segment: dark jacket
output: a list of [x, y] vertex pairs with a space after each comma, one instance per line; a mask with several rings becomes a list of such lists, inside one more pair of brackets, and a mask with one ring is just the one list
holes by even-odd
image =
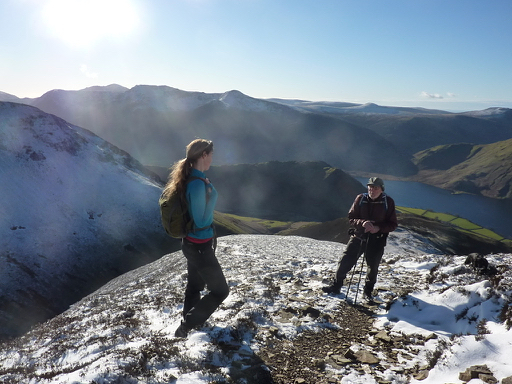
[[380, 230], [377, 234], [388, 234], [396, 229], [398, 224], [396, 214], [394, 200], [383, 193], [376, 200], [372, 200], [367, 194], [361, 194], [357, 196], [350, 209], [348, 216], [350, 224], [355, 230], [355, 235], [359, 237], [365, 233], [364, 230], [363, 223], [368, 220], [372, 221], [375, 225], [379, 226]]

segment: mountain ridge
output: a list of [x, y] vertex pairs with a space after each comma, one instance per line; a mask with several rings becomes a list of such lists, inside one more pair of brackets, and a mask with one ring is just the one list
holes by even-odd
[[225, 148], [218, 157], [218, 164], [259, 163], [270, 161], [323, 161], [349, 172], [370, 172], [405, 177], [413, 176], [418, 170], [411, 160], [415, 153], [435, 146], [468, 142], [479, 145], [512, 138], [512, 111], [507, 108], [489, 108], [485, 110], [457, 113], [421, 108], [380, 106], [373, 103], [361, 104], [337, 102], [315, 102], [302, 100], [256, 99], [235, 90], [218, 93], [190, 92], [166, 86], [138, 85], [129, 89], [114, 84], [104, 87], [96, 86], [76, 91], [52, 90], [38, 98], [22, 100], [75, 124], [90, 129], [103, 138], [128, 152], [144, 164], [164, 166], [182, 157], [182, 148], [195, 137], [208, 137]]
[[[416, 171], [410, 160], [400, 155], [393, 145], [377, 135], [372, 135], [363, 127], [353, 126], [331, 117], [302, 112], [294, 108], [267, 100], [250, 98], [238, 91], [230, 91], [220, 94], [182, 91], [165, 86], [150, 86], [140, 85], [123, 92], [108, 92], [107, 88], [100, 91], [96, 87], [78, 91], [67, 91], [49, 92], [39, 98], [32, 99], [29, 103], [49, 113], [55, 114], [74, 124], [90, 129], [103, 138], [128, 152], [144, 164], [165, 166], [171, 152], [170, 162], [177, 160], [184, 145], [196, 136], [205, 136], [219, 143], [225, 142], [228, 148], [241, 144], [236, 141], [248, 141], [257, 145], [258, 151], [248, 148], [242, 152], [237, 151], [221, 159], [221, 163], [231, 164], [242, 163], [257, 163], [274, 160], [325, 161], [339, 168], [369, 168], [369, 161], [384, 172], [412, 173]], [[375, 158], [368, 146], [381, 148], [384, 160]], [[313, 143], [323, 137], [324, 146], [319, 145], [313, 150], [305, 143]], [[357, 153], [367, 150], [368, 161]], [[340, 144], [337, 148], [328, 146], [331, 142]], [[152, 136], [161, 138], [158, 143], [151, 140]], [[356, 143], [363, 147], [358, 150], [352, 146]]]
[[156, 176], [125, 152], [106, 142], [91, 132], [72, 125], [57, 117], [23, 104], [0, 102], [0, 179], [3, 185], [0, 197], [0, 257], [2, 268], [0, 283], [0, 319], [2, 336], [18, 332], [36, 322], [61, 312], [70, 304], [117, 275], [160, 257], [162, 248], [173, 244], [162, 229], [156, 202], [161, 190]]

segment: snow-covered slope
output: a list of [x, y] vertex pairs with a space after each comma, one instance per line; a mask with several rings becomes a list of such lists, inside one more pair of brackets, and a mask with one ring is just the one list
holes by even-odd
[[[359, 327], [355, 318], [342, 318], [364, 313], [365, 308], [349, 311], [344, 303], [345, 288], [339, 296], [326, 295], [320, 289], [330, 278], [345, 245], [297, 237], [241, 235], [220, 238], [217, 253], [230, 286], [230, 295], [202, 329], [192, 331], [187, 339], [178, 339], [173, 336], [181, 317], [186, 268], [182, 252], [175, 252], [113, 280], [57, 317], [33, 330], [23, 337], [0, 346], [0, 381], [36, 383], [212, 383], [339, 383], [346, 384], [409, 383], [456, 383], [460, 372], [474, 365], [486, 365], [497, 381], [512, 375], [509, 353], [512, 340], [512, 333], [499, 318], [509, 307], [512, 278], [510, 266], [512, 255], [487, 255], [488, 261], [501, 271], [497, 278], [491, 279], [476, 274], [465, 262], [465, 257], [448, 257], [425, 245], [420, 236], [399, 230], [390, 236], [377, 284], [378, 296], [389, 304], [375, 309], [375, 331], [352, 337], [353, 330]], [[374, 362], [359, 363], [352, 356], [365, 350]], [[317, 339], [316, 348], [301, 349], [300, 339]], [[339, 350], [346, 340], [351, 340], [351, 355]], [[292, 362], [297, 355], [302, 357], [302, 363], [294, 366]], [[355, 297], [356, 275], [350, 296]], [[508, 312], [508, 328], [512, 316]]]
[[1, 336], [18, 333], [38, 321], [54, 315], [113, 277], [162, 256], [158, 248], [169, 241], [159, 224], [158, 197], [161, 189], [144, 168], [127, 154], [88, 131], [69, 124], [63, 120], [26, 105], [0, 102], [0, 332]]
[[510, 110], [509, 108], [499, 107], [493, 107], [482, 110], [476, 111], [471, 111], [463, 113], [464, 115], [478, 117], [501, 116], [505, 114], [510, 114]]

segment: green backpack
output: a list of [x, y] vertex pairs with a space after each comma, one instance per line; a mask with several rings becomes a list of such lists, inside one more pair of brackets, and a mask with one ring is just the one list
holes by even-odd
[[[201, 228], [194, 228], [194, 224], [188, 211], [188, 205], [185, 199], [184, 202], [175, 190], [169, 198], [164, 197], [163, 191], [159, 199], [159, 203], [161, 215], [162, 224], [167, 234], [174, 238], [183, 238], [187, 236], [187, 234], [193, 231], [205, 229], [209, 227]], [[194, 176], [191, 176], [187, 179], [186, 184], [195, 179], [201, 179], [206, 185], [206, 180], [202, 178]]]

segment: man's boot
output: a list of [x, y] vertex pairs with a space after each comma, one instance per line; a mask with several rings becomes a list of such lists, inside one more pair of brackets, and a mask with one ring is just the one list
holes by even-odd
[[364, 297], [369, 301], [373, 301], [373, 288], [371, 287], [365, 286], [364, 289]]
[[330, 294], [340, 294], [341, 287], [342, 286], [335, 283], [329, 286], [322, 287], [322, 289], [325, 293]]
[[185, 323], [186, 322], [181, 322], [180, 326], [179, 326], [175, 332], [175, 337], [182, 338], [186, 338], [188, 335], [188, 331], [189, 333], [190, 329]]

